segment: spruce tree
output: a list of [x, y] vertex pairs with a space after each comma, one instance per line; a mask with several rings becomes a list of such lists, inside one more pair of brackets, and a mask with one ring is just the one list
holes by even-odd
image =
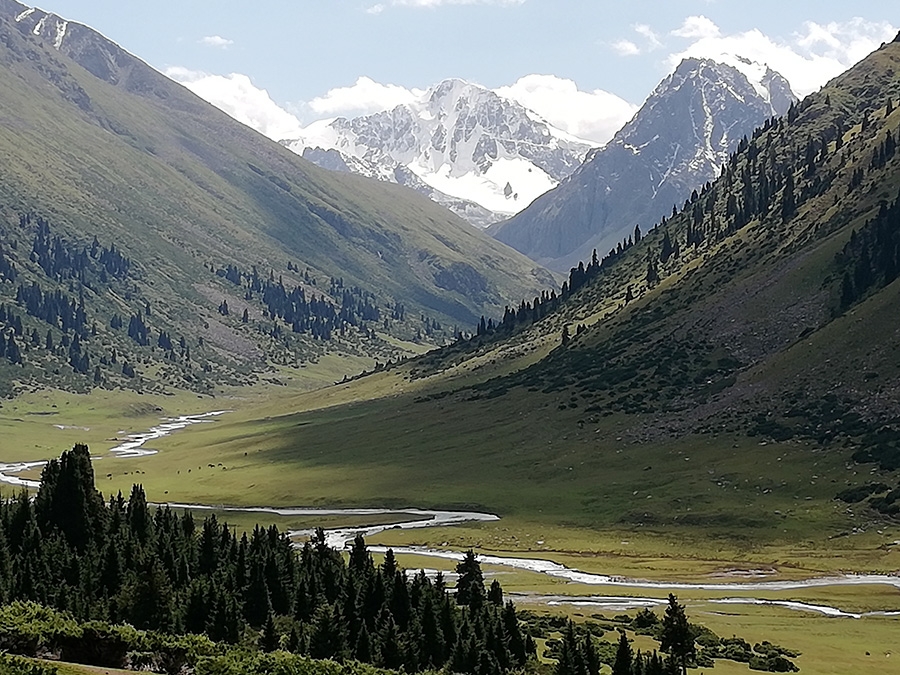
[[471, 549], [466, 552], [464, 559], [457, 564], [455, 571], [459, 574], [456, 597], [457, 603], [461, 605], [467, 605], [473, 608], [479, 608], [484, 604], [485, 594], [482, 571], [474, 553]]
[[271, 611], [267, 617], [264, 627], [259, 639], [259, 648], [265, 652], [271, 652], [277, 650], [279, 643], [279, 639], [274, 622], [274, 616]]
[[491, 584], [488, 593], [488, 601], [494, 605], [499, 607], [503, 605], [503, 591], [501, 585], [498, 580], [494, 579]]
[[633, 654], [631, 646], [624, 631], [621, 631], [614, 663], [612, 669], [612, 675], [632, 675]]
[[695, 637], [686, 615], [684, 606], [678, 603], [676, 596], [670, 593], [668, 597], [668, 605], [662, 623], [662, 630], [660, 635], [661, 649], [669, 654], [673, 661], [680, 666], [682, 675], [686, 675], [688, 661], [696, 657]]
[[309, 651], [310, 657], [318, 659], [331, 659], [342, 662], [347, 656], [346, 630], [339, 614], [333, 605], [326, 603], [318, 609], [314, 618], [312, 632], [310, 639]]

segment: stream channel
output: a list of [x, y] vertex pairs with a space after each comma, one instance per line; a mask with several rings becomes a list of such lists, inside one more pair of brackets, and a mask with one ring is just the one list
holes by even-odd
[[[673, 591], [749, 592], [784, 591], [841, 586], [878, 585], [900, 589], [900, 574], [851, 574], [795, 580], [759, 580], [732, 582], [664, 582], [620, 577], [580, 571], [550, 560], [481, 554], [477, 556], [482, 565], [532, 572], [580, 584], [615, 589], [636, 589], [663, 594]], [[347, 508], [335, 509], [311, 508], [243, 507], [172, 503], [167, 503], [169, 507], [203, 511], [253, 513], [283, 516], [358, 516], [368, 518], [380, 515], [391, 516], [389, 524], [326, 529], [326, 542], [333, 547], [345, 550], [358, 534], [369, 537], [390, 529], [417, 529], [501, 520], [497, 515], [477, 512], [416, 509]], [[108, 452], [108, 457], [131, 458], [158, 454], [157, 450], [143, 447], [147, 443], [196, 424], [210, 423], [228, 411], [216, 411], [202, 414], [166, 418], [146, 432], [129, 434]], [[511, 594], [514, 598], [547, 605], [566, 605], [615, 611], [664, 605], [665, 597], [643, 597], [594, 595], [586, 596]], [[778, 600], [748, 597], [707, 598], [710, 603], [721, 605], [766, 605], [835, 617], [858, 619], [867, 616], [900, 616], [899, 606], [863, 613], [847, 611], [834, 607], [791, 600]], [[23, 478], [19, 474], [46, 465], [46, 460], [0, 463], [0, 483], [29, 488], [39, 488], [39, 481]], [[447, 560], [462, 560], [465, 553], [421, 547], [392, 547], [395, 554], [407, 554]], [[291, 538], [312, 534], [310, 530], [289, 531]], [[368, 546], [370, 551], [383, 554], [388, 547]], [[397, 522], [398, 515], [409, 519]]]

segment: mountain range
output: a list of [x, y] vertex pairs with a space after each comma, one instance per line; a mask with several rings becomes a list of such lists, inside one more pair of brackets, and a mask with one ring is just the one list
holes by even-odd
[[[463, 504], [533, 525], [533, 540], [551, 521], [573, 530], [572, 539], [608, 536], [611, 555], [637, 555], [628, 540], [644, 531], [667, 548], [696, 536], [742, 551], [760, 544], [773, 544], [772, 561], [807, 540], [827, 551], [857, 545], [856, 533], [881, 531], [881, 524], [900, 513], [900, 277], [900, 36], [777, 118], [764, 120], [726, 159], [720, 175], [620, 249], [572, 272], [561, 293], [523, 301], [483, 327], [477, 335], [328, 393], [326, 405], [307, 395], [286, 403], [281, 427], [253, 431], [270, 409], [250, 414], [214, 436], [234, 438], [219, 447], [237, 456], [246, 443], [264, 444], [283, 476], [266, 487], [283, 490], [298, 480], [318, 499], [350, 498], [354, 505], [413, 503], [441, 509]], [[544, 541], [516, 541], [524, 527], [503, 529], [504, 545], [530, 552]], [[315, 476], [349, 477], [335, 490]], [[372, 482], [370, 467], [388, 467]]]
[[[237, 122], [86, 26], [7, 0], [0, 0], [0, 145], [5, 161], [0, 193], [2, 257], [13, 271], [0, 282], [0, 304], [17, 305], [13, 338], [24, 374], [4, 376], [4, 382], [40, 377], [144, 386], [156, 379], [200, 389], [288, 365], [299, 367], [330, 353], [347, 362], [334, 371], [338, 377], [443, 340], [523, 296], [539, 293], [554, 283], [550, 273], [409, 189], [352, 175], [326, 172]], [[67, 305], [86, 314], [75, 349], [71, 329], [44, 299], [63, 293]], [[113, 249], [128, 262], [126, 276], [118, 278], [99, 259]], [[172, 372], [171, 377], [150, 375], [143, 380], [122, 372], [124, 357], [139, 373]], [[22, 287], [41, 290], [33, 304], [24, 303]]]
[[572, 136], [548, 123], [531, 110], [486, 88], [457, 79], [448, 79], [427, 90], [417, 101], [382, 112], [350, 119], [340, 118], [314, 123], [305, 129], [302, 138], [281, 141], [284, 145], [327, 169], [353, 172], [410, 187], [446, 206], [475, 225], [484, 226], [518, 212], [569, 175], [579, 166], [594, 144]]
[[785, 79], [767, 67], [736, 56], [728, 63], [692, 58], [685, 60], [659, 84], [630, 122], [623, 127], [606, 146], [592, 151], [583, 165], [557, 187], [541, 196], [515, 217], [490, 227], [491, 235], [554, 270], [564, 271], [591, 257], [594, 248], [602, 255], [631, 235], [637, 224], [645, 230], [689, 197], [693, 190], [714, 179], [741, 139], [768, 118], [783, 114], [796, 99]]

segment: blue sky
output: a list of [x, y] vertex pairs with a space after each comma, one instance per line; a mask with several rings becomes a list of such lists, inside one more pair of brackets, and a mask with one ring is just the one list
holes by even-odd
[[253, 3], [228, 0], [157, 0], [151, 3], [128, 3], [125, 12], [121, 0], [48, 0], [42, 8], [95, 28], [162, 71], [169, 72], [216, 103], [254, 120], [274, 137], [289, 125], [272, 106], [289, 111], [304, 124], [318, 118], [371, 111], [397, 103], [448, 77], [460, 77], [502, 91], [525, 102], [558, 125], [601, 141], [620, 125], [685, 54], [712, 56], [718, 51], [740, 52], [780, 70], [801, 95], [810, 92], [898, 31], [897, 1], [815, 2], [692, 0], [609, 2], [602, 0], [262, 0]]

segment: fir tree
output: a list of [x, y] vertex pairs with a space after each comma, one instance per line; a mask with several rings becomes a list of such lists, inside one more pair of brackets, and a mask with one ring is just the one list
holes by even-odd
[[696, 657], [695, 636], [687, 618], [684, 607], [677, 602], [677, 597], [670, 593], [668, 597], [668, 605], [662, 623], [662, 630], [660, 634], [661, 649], [670, 654], [671, 658], [680, 666], [682, 675], [686, 675], [688, 662]]
[[621, 631], [614, 663], [612, 667], [612, 675], [632, 675], [632, 670], [633, 654], [631, 646], [624, 631]]
[[456, 571], [459, 575], [457, 586], [456, 600], [458, 604], [478, 608], [483, 605], [485, 598], [485, 592], [482, 573], [480, 565], [474, 553], [471, 549], [466, 552], [464, 559], [457, 564]]

